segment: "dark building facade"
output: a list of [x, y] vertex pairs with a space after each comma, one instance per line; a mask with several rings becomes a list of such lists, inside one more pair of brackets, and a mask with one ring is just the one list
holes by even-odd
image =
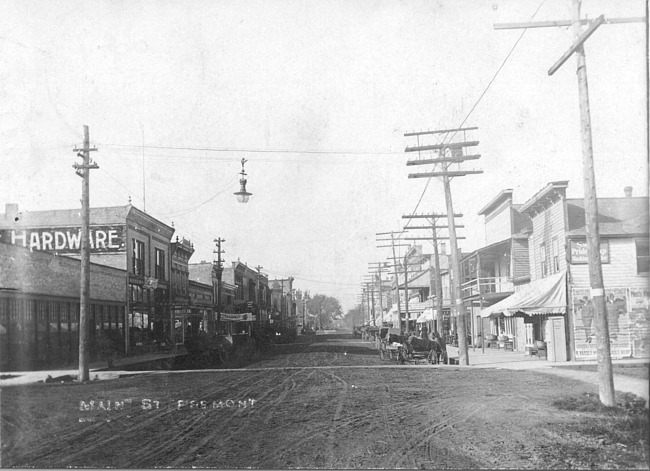
[[[125, 206], [97, 208], [90, 208], [90, 262], [122, 270], [124, 274], [125, 295], [114, 301], [126, 305], [124, 321], [128, 329], [124, 336], [124, 347], [127, 352], [137, 351], [153, 341], [162, 342], [165, 337], [166, 326], [172, 322], [170, 311], [170, 271], [171, 259], [170, 241], [175, 229], [129, 204]], [[5, 214], [0, 216], [0, 243], [21, 246], [33, 251], [44, 252], [80, 259], [81, 211], [77, 209], [20, 212], [17, 205], [7, 205]]]
[[[27, 248], [6, 244], [0, 244], [0, 348], [0, 371], [13, 371], [72, 366], [78, 363], [80, 296], [80, 261], [70, 257], [45, 252], [31, 251]], [[125, 333], [124, 324], [126, 308], [126, 271], [91, 263], [90, 272], [89, 341], [91, 358], [98, 359], [124, 350]]]

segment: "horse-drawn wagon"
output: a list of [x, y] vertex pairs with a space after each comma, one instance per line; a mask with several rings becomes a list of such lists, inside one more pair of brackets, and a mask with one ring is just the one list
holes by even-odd
[[205, 368], [210, 368], [219, 364], [223, 364], [229, 361], [234, 348], [233, 345], [233, 337], [229, 335], [209, 335], [202, 333], [198, 335], [186, 338], [184, 345], [188, 353], [190, 360], [197, 366]]
[[419, 338], [411, 335], [398, 349], [398, 364], [405, 364], [407, 363], [416, 364], [423, 362], [430, 364], [446, 363], [446, 352], [437, 340], [431, 340], [427, 338]]
[[380, 339], [379, 352], [381, 360], [389, 360], [398, 361], [399, 357], [398, 353], [400, 348], [402, 347], [403, 339], [398, 328], [383, 327], [380, 331]]

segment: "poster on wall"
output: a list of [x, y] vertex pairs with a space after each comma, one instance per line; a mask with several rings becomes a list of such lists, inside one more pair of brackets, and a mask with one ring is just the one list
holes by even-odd
[[650, 323], [648, 317], [649, 302], [650, 300], [648, 289], [630, 289], [630, 303], [629, 308], [632, 345], [632, 353], [634, 357], [650, 357]]
[[[606, 308], [610, 339], [610, 353], [612, 358], [630, 357], [632, 353], [631, 316], [627, 309], [630, 305], [628, 298], [628, 288], [611, 288], [605, 290]], [[597, 359], [596, 346], [595, 310], [589, 288], [578, 288], [572, 290], [571, 297], [574, 325], [575, 351], [576, 360], [588, 360]]]

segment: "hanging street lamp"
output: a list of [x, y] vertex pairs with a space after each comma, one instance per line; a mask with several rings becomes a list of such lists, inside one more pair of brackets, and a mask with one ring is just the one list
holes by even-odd
[[246, 178], [246, 174], [244, 170], [244, 165], [247, 160], [242, 158], [241, 162], [242, 166], [240, 182], [240, 191], [234, 193], [237, 197], [238, 201], [241, 203], [248, 203], [249, 197], [253, 194], [246, 191], [246, 185], [247, 181]]

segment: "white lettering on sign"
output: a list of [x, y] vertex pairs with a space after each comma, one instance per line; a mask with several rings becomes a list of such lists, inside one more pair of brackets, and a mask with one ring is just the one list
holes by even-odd
[[66, 237], [64, 233], [60, 231], [55, 231], [55, 250], [60, 250], [64, 248], [66, 244]]
[[30, 244], [29, 246], [30, 250], [41, 250], [39, 234], [36, 232], [34, 232], [30, 234]]
[[[24, 248], [26, 245], [26, 231], [12, 231], [12, 240], [11, 244], [14, 245], [22, 245]], [[18, 239], [22, 240], [22, 244], [18, 244], [17, 241]]]
[[[79, 252], [81, 248], [81, 228], [36, 228], [23, 230], [0, 230], [0, 242], [10, 243], [38, 251], [55, 251], [61, 253], [72, 253]], [[112, 225], [110, 226], [92, 226], [89, 231], [89, 247], [92, 252], [122, 252], [126, 250], [125, 235], [125, 225]]]
[[67, 233], [68, 248], [74, 250], [79, 250], [80, 248], [80, 244], [81, 234], [79, 230], [76, 234], [71, 234], [70, 230]]
[[52, 246], [53, 238], [53, 234], [48, 232], [44, 232], [43, 234], [42, 232], [42, 246], [43, 250], [47, 250], [51, 251], [53, 250]]

